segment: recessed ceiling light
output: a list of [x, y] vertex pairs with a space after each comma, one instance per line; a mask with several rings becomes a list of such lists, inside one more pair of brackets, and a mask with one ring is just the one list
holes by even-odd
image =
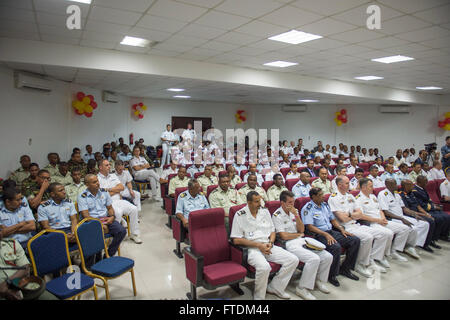
[[313, 102], [317, 102], [320, 100], [308, 99], [299, 99], [298, 102], [304, 102], [309, 103]]
[[416, 89], [423, 90], [439, 90], [443, 89], [441, 87], [429, 86], [425, 86], [421, 87], [416, 87]]
[[183, 95], [177, 95], [172, 97], [177, 98], [187, 99], [191, 98], [191, 96]]
[[384, 77], [372, 76], [359, 76], [361, 77], [356, 77], [353, 79], [363, 80], [367, 81], [374, 80], [384, 79]]
[[181, 92], [185, 91], [185, 89], [179, 88], [168, 88], [167, 91], [177, 92]]
[[293, 66], [294, 65], [298, 65], [298, 63], [289, 62], [283, 61], [276, 61], [272, 62], [266, 63], [264, 65], [268, 66], [284, 68], [285, 67]]
[[125, 45], [143, 47], [147, 47], [150, 43], [152, 41], [145, 39], [127, 36], [126, 35], [120, 44]]
[[92, 0], [67, 0], [73, 2], [77, 2], [81, 3], [90, 4]]
[[392, 63], [399, 62], [403, 61], [414, 60], [414, 58], [400, 55], [395, 55], [397, 56], [382, 57], [384, 58], [371, 59], [372, 61], [384, 63]]
[[295, 30], [290, 30], [292, 31], [287, 32], [268, 38], [270, 40], [278, 41], [293, 44], [297, 44], [306, 42], [321, 38], [322, 38], [322, 36]]

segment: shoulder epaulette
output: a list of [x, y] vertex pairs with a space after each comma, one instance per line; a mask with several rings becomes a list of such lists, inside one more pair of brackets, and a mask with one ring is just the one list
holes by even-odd
[[387, 196], [388, 195], [388, 191], [385, 191], [384, 194], [385, 195]]
[[394, 191], [394, 193], [399, 194], [401, 193], [398, 191]]
[[412, 189], [412, 192], [417, 192], [417, 190], [416, 189]]
[[43, 207], [45, 207], [49, 205], [50, 205], [51, 201], [49, 200], [48, 200], [41, 204]]
[[86, 198], [87, 196], [87, 192], [86, 191], [82, 193], [81, 196], [82, 198]]
[[277, 210], [277, 211], [272, 215], [276, 217], [277, 216], [281, 213], [281, 212]]
[[186, 196], [186, 192], [184, 192], [180, 194], [180, 197], [183, 198]]
[[245, 210], [240, 210], [240, 212], [239, 210], [237, 214], [240, 215], [238, 216], [245, 214], [246, 214]]
[[310, 203], [309, 203], [306, 208], [307, 209], [311, 209], [312, 208], [312, 204]]
[[331, 197], [335, 197], [337, 194], [336, 193], [332, 193], [331, 196]]
[[358, 199], [361, 195], [359, 194], [354, 198]]
[[200, 191], [199, 193], [200, 195], [204, 195], [203, 191]]
[[106, 189], [102, 188], [100, 188], [99, 191], [104, 192], [106, 192]]

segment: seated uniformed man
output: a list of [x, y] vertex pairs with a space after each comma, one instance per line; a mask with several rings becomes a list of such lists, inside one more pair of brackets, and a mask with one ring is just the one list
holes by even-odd
[[167, 169], [164, 169], [161, 175], [159, 180], [160, 184], [167, 183], [168, 183], [168, 176], [171, 174], [177, 174], [178, 170], [178, 163], [174, 161], [172, 161]]
[[394, 179], [394, 181], [396, 177], [394, 172], [394, 168], [392, 164], [387, 164], [385, 168], [385, 172], [380, 176], [380, 178], [383, 182], [387, 179]]
[[189, 180], [186, 176], [186, 168], [181, 166], [178, 170], [177, 175], [170, 180], [168, 192], [169, 196], [173, 198], [174, 197], [176, 188], [185, 187], [189, 186], [188, 185], [188, 180]]
[[[89, 174], [95, 174], [95, 176], [98, 172], [98, 168], [97, 161], [92, 159], [88, 161], [86, 169], [86, 175]], [[101, 155], [99, 152], [99, 156], [101, 157]], [[99, 161], [102, 160], [101, 158]]]
[[29, 169], [30, 171], [31, 158], [27, 155], [23, 155], [20, 157], [20, 161], [21, 167], [16, 170], [11, 174], [10, 179], [11, 179], [16, 182], [18, 188], [22, 188], [22, 182], [27, 178], [28, 178], [30, 174]]
[[282, 161], [279, 165], [280, 168], [288, 168], [290, 167], [289, 156], [288, 154], [284, 154], [283, 156], [283, 160]]
[[[450, 182], [449, 184], [450, 178], [450, 169], [448, 170], [446, 170], [446, 180], [441, 183], [440, 186], [440, 190], [441, 198], [443, 202], [450, 202]], [[31, 173], [31, 168], [30, 171]]]
[[240, 197], [238, 191], [235, 189], [230, 187], [229, 179], [226, 174], [219, 175], [218, 187], [211, 192], [209, 197], [209, 201], [211, 208], [224, 208], [225, 214], [225, 225], [228, 231], [229, 229], [229, 222], [228, 218], [229, 212], [230, 207], [238, 205]]
[[87, 169], [87, 165], [81, 158], [80, 154], [78, 153], [72, 153], [71, 158], [68, 162], [68, 171], [71, 172], [75, 167], [80, 168], [82, 176], [84, 176], [86, 173]]
[[200, 185], [205, 192], [206, 192], [208, 186], [212, 185], [216, 185], [218, 184], [218, 180], [217, 176], [213, 175], [212, 172], [212, 166], [210, 165], [206, 165], [204, 171], [203, 175], [200, 175], [197, 179]]
[[322, 190], [324, 194], [328, 194], [332, 193], [332, 188], [330, 180], [328, 180], [328, 173], [326, 168], [324, 167], [323, 167], [319, 169], [319, 179], [314, 180], [311, 185], [311, 187], [316, 188], [318, 188]]
[[221, 171], [225, 171], [225, 169], [220, 159], [216, 157], [214, 162], [214, 166], [213, 166], [212, 170], [215, 174], [217, 177]]
[[394, 158], [394, 166], [399, 167], [401, 163], [404, 163], [405, 161], [405, 160], [402, 155], [402, 150], [400, 149], [399, 148], [396, 152], [396, 154]]
[[350, 164], [347, 168], [347, 174], [355, 174], [356, 169], [358, 169], [358, 161], [356, 156], [351, 156], [350, 159]]
[[194, 177], [195, 173], [197, 173], [204, 172], [204, 168], [202, 164], [200, 163], [195, 163], [195, 164], [191, 166], [187, 169], [187, 173], [189, 173], [192, 178]]
[[412, 166], [413, 170], [409, 173], [408, 180], [413, 181], [411, 182], [416, 183], [417, 177], [422, 174], [422, 165], [419, 163], [413, 163]]
[[[341, 153], [338, 157], [338, 162], [342, 160], [342, 165], [345, 165], [350, 164], [350, 161], [345, 159], [345, 158], [344, 154]], [[338, 163], [337, 163], [338, 165], [340, 164]]]
[[289, 160], [291, 161], [291, 162], [295, 160], [299, 161], [301, 157], [300, 151], [298, 147], [294, 147], [293, 151], [293, 155], [292, 153]]
[[296, 198], [301, 197], [307, 197], [309, 196], [309, 192], [311, 189], [310, 181], [311, 179], [309, 173], [304, 171], [305, 172], [301, 172], [300, 176], [300, 180], [292, 187], [292, 191], [294, 194]]
[[367, 176], [373, 183], [374, 188], [380, 188], [385, 187], [385, 183], [384, 182], [378, 175], [378, 168], [374, 165], [372, 165], [369, 170], [369, 175]]
[[[273, 294], [282, 299], [291, 299], [285, 290], [299, 262], [298, 258], [293, 254], [285, 250], [278, 246], [273, 245], [276, 235], [275, 228], [268, 210], [261, 207], [261, 196], [256, 192], [252, 191], [247, 194], [247, 205], [235, 215], [230, 236], [234, 244], [249, 247], [248, 252], [248, 263], [256, 269], [255, 276], [254, 300], [258, 300], [265, 299], [266, 291], [270, 294]], [[271, 268], [268, 261], [282, 265], [280, 269], [268, 285], [268, 279], [270, 274]]]
[[[323, 166], [327, 171], [327, 175], [334, 175], [335, 171], [334, 170], [331, 166], [331, 161], [333, 160], [326, 158], [323, 162], [322, 168]], [[329, 156], [328, 154], [327, 157]]]
[[48, 154], [47, 158], [49, 162], [49, 163], [46, 167], [42, 168], [46, 170], [50, 173], [51, 178], [52, 177], [58, 174], [59, 170], [58, 167], [59, 159], [59, 155], [56, 153], [53, 152]]
[[[301, 211], [302, 220], [308, 232], [325, 245], [328, 252], [332, 254], [333, 258], [329, 273], [328, 280], [331, 284], [337, 287], [341, 285], [336, 278], [340, 273], [358, 280], [358, 278], [350, 272], [355, 266], [357, 256], [360, 244], [359, 238], [346, 231], [338, 222], [330, 209], [329, 205], [324, 200], [322, 191], [318, 188], [312, 188], [309, 194], [311, 201], [304, 205]], [[343, 246], [346, 250], [346, 257], [341, 266], [340, 261], [341, 249]]]
[[328, 203], [334, 215], [346, 230], [357, 236], [360, 240], [360, 247], [358, 252], [356, 270], [361, 275], [368, 277], [372, 274], [368, 267], [375, 271], [386, 272], [384, 268], [377, 266], [374, 261], [377, 261], [385, 267], [384, 258], [386, 251], [387, 243], [392, 241], [393, 233], [388, 229], [378, 229], [370, 227], [366, 225], [359, 224], [357, 220], [362, 219], [364, 215], [361, 210], [361, 208], [352, 194], [348, 193], [349, 187], [349, 181], [348, 177], [344, 176], [337, 179], [337, 193], [333, 193], [329, 198]]
[[[157, 182], [159, 181], [159, 176], [154, 169], [152, 169], [150, 165], [140, 154], [140, 148], [136, 146], [133, 149], [133, 157], [129, 161], [129, 165], [137, 181], [138, 180], [149, 181], [151, 186], [151, 190], [153, 199], [157, 201], [162, 201], [158, 192], [158, 186]], [[122, 161], [124, 166], [127, 164], [120, 159], [118, 159]]]
[[443, 170], [442, 163], [438, 160], [434, 160], [433, 163], [433, 168], [431, 168], [429, 176], [431, 178], [428, 180], [436, 180], [445, 179], [445, 174]]
[[350, 181], [350, 190], [359, 190], [359, 181], [363, 178], [364, 170], [361, 168], [357, 168], [355, 171], [355, 175]]
[[273, 201], [278, 200], [280, 199], [280, 195], [283, 191], [287, 191], [289, 190], [285, 187], [283, 179], [281, 174], [275, 174], [273, 178], [274, 183], [267, 191], [267, 195], [268, 201]]
[[71, 243], [76, 243], [75, 231], [78, 221], [74, 203], [70, 199], [66, 199], [66, 194], [64, 186], [59, 183], [51, 183], [49, 187], [50, 199], [45, 202], [38, 207], [38, 219], [43, 229], [52, 229], [64, 231], [67, 235], [68, 241]]
[[336, 168], [336, 176], [331, 182], [332, 191], [333, 193], [337, 193], [337, 189], [336, 179], [339, 178], [345, 177], [347, 173], [346, 171], [346, 167], [341, 165], [338, 165]]
[[71, 200], [74, 203], [76, 203], [79, 195], [86, 189], [86, 186], [81, 179], [82, 175], [81, 176], [81, 171], [79, 167], [76, 167], [71, 170], [72, 183], [65, 187], [67, 198]]
[[307, 167], [302, 170], [302, 172], [306, 172], [309, 173], [310, 177], [316, 177], [317, 175], [317, 173], [314, 168], [315, 165], [314, 160], [310, 159], [307, 162]]
[[128, 170], [125, 170], [124, 163], [120, 160], [115, 161], [115, 174], [119, 179], [121, 184], [125, 187], [123, 191], [120, 192], [120, 194], [123, 198], [131, 200], [136, 207], [139, 213], [141, 210], [141, 195], [139, 191], [133, 189], [132, 183], [133, 179], [131, 175]]
[[112, 204], [117, 222], [124, 224], [126, 223], [122, 216], [126, 215], [129, 216], [130, 230], [131, 234], [130, 239], [136, 243], [141, 245], [140, 233], [138, 221], [138, 210], [136, 206], [125, 200], [123, 200], [120, 194], [125, 188], [118, 178], [114, 173], [110, 175], [110, 164], [108, 160], [104, 159], [99, 162], [99, 172], [97, 176], [101, 188], [105, 189], [109, 194], [112, 200]]
[[242, 170], [246, 170], [248, 169], [247, 166], [243, 165], [245, 164], [241, 162], [237, 162], [233, 164], [233, 165], [237, 172], [237, 175], [241, 176], [240, 175], [240, 174]]
[[318, 251], [314, 250], [310, 250], [304, 247], [306, 243], [304, 237], [305, 227], [301, 219], [298, 211], [294, 206], [294, 194], [287, 190], [280, 194], [281, 207], [276, 210], [272, 217], [275, 230], [281, 239], [286, 241], [286, 250], [292, 253], [304, 264], [300, 280], [296, 289], [296, 293], [305, 300], [315, 300], [316, 298], [308, 291], [314, 289], [314, 284], [322, 293], [331, 293], [325, 285], [328, 279], [330, 268], [334, 257], [327, 250]]
[[408, 169], [408, 165], [407, 164], [403, 162], [403, 163], [399, 165], [399, 171], [394, 174], [395, 175], [395, 179], [396, 181], [398, 186], [400, 186], [402, 181], [408, 179], [409, 179]]
[[291, 162], [290, 165], [290, 170], [287, 174], [286, 176], [286, 180], [291, 179], [295, 179], [300, 178], [300, 173], [298, 171], [297, 164], [293, 162]]
[[1, 233], [3, 238], [11, 238], [17, 240], [23, 248], [26, 248], [27, 242], [32, 236], [32, 232], [36, 230], [36, 224], [31, 210], [26, 199], [24, 199], [18, 188], [8, 188], [2, 191], [4, 192], [2, 196], [3, 204], [0, 208], [0, 221]]
[[[402, 215], [398, 215], [389, 211], [385, 212], [381, 210], [381, 206], [376, 196], [372, 194], [373, 190], [373, 183], [367, 178], [360, 179], [360, 187], [361, 191], [356, 198], [357, 200], [357, 204], [361, 207], [363, 214], [360, 219], [369, 222], [371, 227], [382, 228], [388, 228], [394, 233], [395, 239], [392, 245], [393, 256], [398, 251], [402, 251], [415, 258], [418, 259], [420, 258], [415, 249], [418, 236], [418, 228], [410, 221]], [[428, 231], [428, 224], [421, 224], [420, 229], [422, 234], [422, 228], [426, 228], [425, 235]], [[392, 184], [396, 180], [388, 179], [386, 184]], [[387, 248], [391, 247], [391, 243], [388, 239]], [[393, 220], [387, 221], [385, 218], [388, 217]], [[387, 199], [385, 197], [381, 197], [382, 201]], [[389, 249], [386, 249], [387, 254], [389, 254]], [[384, 203], [385, 208], [388, 203]], [[386, 192], [379, 192], [384, 194]], [[403, 237], [406, 239], [403, 241]]]
[[47, 190], [51, 180], [50, 175], [48, 171], [42, 168], [38, 173], [36, 180], [37, 184], [33, 185], [26, 189], [24, 195], [27, 199], [32, 210], [36, 210], [41, 203], [49, 199], [49, 194]]
[[261, 174], [257, 171], [257, 167], [256, 164], [252, 163], [250, 164], [249, 165], [249, 171], [245, 174], [243, 178], [243, 182], [247, 182], [247, 180], [248, 176], [252, 173], [256, 175], [258, 184], [260, 186], [262, 186], [262, 184], [264, 181], [264, 180]]
[[52, 182], [56, 182], [61, 184], [64, 186], [66, 186], [72, 183], [73, 181], [70, 174], [68, 169], [69, 167], [69, 165], [65, 162], [60, 162], [58, 166], [59, 170], [57, 174], [55, 174], [52, 178]]
[[395, 158], [391, 156], [390, 158], [389, 156], [387, 163], [385, 167], [385, 169], [388, 164], [392, 165], [394, 171], [398, 170], [398, 168], [395, 164], [394, 166], [395, 160], [394, 160]]
[[86, 147], [85, 147], [87, 152], [83, 155], [83, 160], [86, 164], [88, 161], [88, 160], [93, 159], [95, 160], [94, 153], [92, 152], [93, 150], [91, 145], [86, 145]]
[[[270, 167], [270, 171], [266, 173], [265, 178], [264, 176], [265, 181], [271, 181], [273, 180], [273, 176], [277, 174], [281, 174], [280, 169], [277, 163], [275, 163]], [[281, 176], [284, 181], [284, 178], [282, 174]]]
[[230, 165], [227, 169], [227, 173], [230, 180], [230, 186], [234, 188], [237, 184], [242, 183], [242, 179], [240, 177], [237, 173], [237, 171], [234, 166]]
[[300, 161], [297, 165], [299, 170], [300, 169], [306, 168], [307, 164], [307, 161], [306, 156], [302, 155], [304, 156], [301, 156]]
[[[77, 205], [78, 203], [78, 209], [83, 218], [93, 218], [100, 219], [102, 223], [104, 234], [108, 233], [114, 238], [108, 248], [108, 253], [110, 257], [115, 255], [123, 239], [125, 238], [127, 231], [119, 222], [115, 221], [115, 213], [112, 204], [112, 200], [109, 192], [104, 189], [100, 188], [100, 184], [96, 175], [88, 174], [85, 178], [85, 183], [87, 188], [78, 198]], [[86, 265], [88, 268], [94, 264], [95, 260], [101, 260], [101, 253], [100, 255], [88, 257], [86, 260]]]
[[393, 221], [402, 223], [413, 229], [417, 235], [415, 240], [410, 238], [415, 234], [411, 232], [408, 237], [407, 244], [409, 243], [410, 247], [406, 248], [405, 252], [413, 257], [418, 256], [416, 251], [409, 249], [418, 246], [422, 248], [427, 248], [431, 241], [430, 225], [415, 212], [407, 208], [403, 202], [399, 192], [397, 190], [397, 182], [392, 179], [388, 179], [385, 181], [386, 185], [386, 190], [379, 193], [378, 196], [378, 202], [380, 205], [380, 209], [383, 210], [385, 216], [395, 220]]
[[110, 158], [111, 152], [111, 145], [109, 143], [105, 143], [103, 146], [102, 158], [108, 160], [108, 161], [111, 160], [111, 156]]
[[382, 164], [382, 159], [381, 157], [377, 157], [375, 160], [375, 162], [374, 167], [375, 165], [378, 169], [378, 172], [384, 172], [385, 170]]
[[265, 202], [268, 201], [267, 195], [264, 189], [261, 187], [257, 185], [257, 179], [255, 174], [250, 174], [247, 180], [247, 184], [242, 187], [238, 190], [238, 192], [240, 199], [237, 204], [243, 204], [247, 202], [246, 200], [247, 198], [246, 196], [248, 192], [253, 191], [257, 192], [261, 197], [261, 206], [265, 208]]
[[188, 183], [188, 190], [182, 193], [178, 196], [176, 210], [175, 209], [176, 215], [182, 222], [184, 227], [188, 229], [188, 218], [191, 211], [206, 209], [210, 208], [207, 200], [205, 195], [201, 191], [201, 187], [196, 179], [190, 179]]
[[[36, 163], [31, 163], [29, 167], [29, 175], [26, 179], [22, 181], [21, 186], [22, 186], [21, 191], [23, 195], [25, 194], [27, 189], [34, 187], [36, 188], [38, 184], [37, 183], [37, 176], [40, 169], [39, 170], [39, 165]], [[17, 182], [16, 185], [18, 185]]]
[[420, 206], [434, 218], [436, 223], [436, 229], [438, 229], [441, 225], [442, 227], [439, 239], [445, 241], [449, 241], [450, 215], [442, 211], [442, 206], [439, 205], [432, 202], [427, 191], [425, 189], [428, 182], [427, 178], [423, 176], [419, 176], [415, 185], [412, 191], [418, 201]]

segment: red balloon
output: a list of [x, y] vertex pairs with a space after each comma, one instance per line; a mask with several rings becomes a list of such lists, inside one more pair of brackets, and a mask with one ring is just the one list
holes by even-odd
[[242, 121], [246, 121], [246, 117], [244, 116], [242, 116], [241, 119]]
[[342, 115], [338, 115], [340, 116], [337, 116], [337, 120], [342, 121], [344, 120], [344, 117]]
[[444, 124], [449, 124], [450, 122], [450, 118], [446, 118], [444, 122], [446, 123]]
[[78, 92], [76, 96], [77, 96], [77, 100], [81, 101], [85, 96], [86, 95], [82, 92]]
[[139, 114], [139, 119], [143, 119], [145, 117], [141, 114]]
[[137, 104], [141, 107], [143, 106], [143, 103], [141, 103]]
[[137, 104], [134, 104], [132, 107], [133, 110], [136, 110], [137, 106]]
[[348, 120], [345, 118], [341, 121], [344, 123], [347, 123]]
[[85, 113], [85, 116], [89, 118], [92, 117], [93, 113], [92, 112], [90, 113]]
[[86, 97], [90, 98], [91, 101], [94, 101], [94, 96], [93, 95], [89, 95]]
[[346, 113], [346, 109], [343, 109], [339, 112], [343, 115], [347, 114]]
[[78, 109], [75, 109], [75, 113], [78, 115], [83, 115], [83, 113], [79, 112]]
[[96, 109], [98, 105], [97, 104], [95, 101], [91, 101], [91, 104], [90, 104], [94, 110], [95, 109]]

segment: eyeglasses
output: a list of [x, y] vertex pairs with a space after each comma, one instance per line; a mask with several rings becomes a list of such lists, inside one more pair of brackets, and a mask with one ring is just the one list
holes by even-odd
[[50, 181], [51, 179], [51, 177], [42, 177], [40, 178], [46, 180]]

